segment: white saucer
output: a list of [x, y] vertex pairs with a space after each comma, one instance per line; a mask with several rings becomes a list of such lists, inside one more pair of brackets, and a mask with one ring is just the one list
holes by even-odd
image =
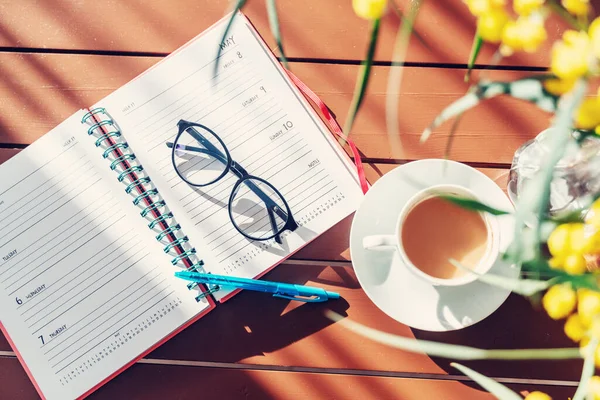
[[[434, 286], [410, 272], [395, 251], [386, 252], [365, 250], [362, 246], [363, 237], [376, 234], [394, 234], [397, 217], [404, 204], [418, 191], [437, 184], [453, 184], [465, 187], [475, 193], [484, 203], [502, 210], [512, 210], [512, 204], [499, 186], [482, 173], [466, 165], [448, 160], [428, 159], [413, 162], [400, 166], [386, 174], [371, 187], [354, 217], [350, 235], [351, 258], [359, 282], [370, 299], [383, 311], [395, 320], [414, 328], [430, 331], [449, 331], [463, 328], [479, 322], [495, 311], [506, 299], [511, 292], [477, 281], [459, 287], [444, 287]], [[514, 234], [514, 222], [512, 216], [500, 216], [498, 220], [500, 239], [500, 252], [504, 252], [510, 243]], [[500, 256], [489, 273], [517, 278], [519, 269], [502, 261]]]

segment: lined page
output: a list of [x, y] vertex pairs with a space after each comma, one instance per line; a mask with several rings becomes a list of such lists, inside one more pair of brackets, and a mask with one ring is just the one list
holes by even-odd
[[[120, 124], [125, 134], [170, 206], [176, 213], [183, 227], [206, 262], [205, 268], [215, 273], [255, 277], [354, 211], [362, 196], [352, 166], [324, 126], [292, 84], [250, 24], [241, 14], [236, 20], [226, 40], [219, 45], [226, 19], [174, 54], [102, 101], [98, 106], [105, 107]], [[296, 220], [301, 226], [294, 233], [286, 233], [282, 246], [273, 241], [253, 241], [240, 234], [231, 223], [228, 211], [229, 197], [238, 178], [231, 173], [211, 186], [195, 188], [187, 184], [176, 174], [166, 142], [175, 140], [177, 123], [180, 119], [201, 123], [216, 132], [227, 147], [233, 159], [252, 175], [265, 179], [280, 191], [289, 204]], [[212, 79], [218, 45], [223, 47], [216, 79]]]
[[78, 113], [2, 166], [0, 177], [0, 264], [0, 317], [3, 326], [46, 398], [53, 399], [76, 398], [90, 389], [202, 310], [208, 304], [198, 304], [182, 282], [173, 277], [173, 268], [146, 226], [124, 193], [124, 189], [85, 133], [86, 129], [80, 123], [81, 115]]

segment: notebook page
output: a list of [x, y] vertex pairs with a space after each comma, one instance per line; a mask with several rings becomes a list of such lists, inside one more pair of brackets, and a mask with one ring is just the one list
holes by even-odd
[[51, 399], [76, 398], [92, 388], [208, 306], [197, 302], [182, 282], [173, 277], [173, 267], [145, 223], [124, 193], [123, 188], [80, 122], [83, 113], [79, 112], [0, 167], [0, 289], [0, 318], [3, 328], [14, 345], [44, 397]]
[[[206, 263], [205, 268], [214, 273], [250, 277], [257, 276], [354, 211], [362, 195], [352, 166], [313, 111], [287, 77], [248, 21], [240, 13], [225, 42], [219, 44], [227, 19], [223, 20], [168, 58], [100, 102], [97, 106], [105, 107], [119, 123], [132, 146], [170, 206], [178, 215], [184, 230]], [[283, 243], [253, 241], [242, 236], [231, 223], [227, 208], [230, 194], [238, 178], [231, 173], [211, 186], [195, 188], [181, 180], [174, 169], [166, 142], [174, 140], [177, 133], [177, 122], [182, 119], [200, 123], [212, 129], [223, 140], [233, 159], [252, 175], [263, 178], [275, 186], [285, 197], [300, 228], [285, 237]], [[218, 45], [223, 47], [217, 79], [212, 79]]]

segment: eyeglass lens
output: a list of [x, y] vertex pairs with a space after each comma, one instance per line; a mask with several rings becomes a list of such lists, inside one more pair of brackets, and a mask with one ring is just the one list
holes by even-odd
[[[179, 136], [173, 146], [173, 159], [176, 170], [184, 180], [193, 185], [206, 185], [214, 182], [224, 175], [228, 162], [227, 153], [220, 140], [212, 133], [206, 130], [194, 127], [186, 129]], [[191, 134], [195, 128], [196, 132], [200, 132], [201, 136]]]
[[288, 216], [284, 200], [271, 185], [260, 180], [252, 178], [248, 178], [239, 183], [235, 188], [231, 198], [230, 211], [232, 221], [237, 228], [249, 237], [253, 239], [262, 240], [272, 237], [281, 232], [288, 220]]

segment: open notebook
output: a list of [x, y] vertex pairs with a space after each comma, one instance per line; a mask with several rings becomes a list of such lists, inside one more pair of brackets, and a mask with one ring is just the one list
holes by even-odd
[[[258, 277], [355, 210], [362, 196], [355, 168], [283, 70], [246, 18], [240, 14], [223, 44], [221, 40], [226, 18], [126, 85], [90, 108], [81, 110], [0, 167], [0, 317], [2, 329], [42, 397], [49, 399], [67, 399], [85, 396], [138, 359], [215, 307], [229, 293], [191, 286], [173, 276], [175, 270], [187, 269], [246, 277]], [[300, 228], [284, 234], [281, 242], [248, 240], [231, 223], [227, 205], [236, 176], [227, 176], [211, 186], [195, 188], [182, 181], [174, 170], [167, 142], [175, 138], [179, 119], [201, 123], [219, 134], [234, 158], [250, 173], [266, 179], [278, 189], [287, 201]], [[222, 46], [217, 77], [213, 79], [217, 46]]]

